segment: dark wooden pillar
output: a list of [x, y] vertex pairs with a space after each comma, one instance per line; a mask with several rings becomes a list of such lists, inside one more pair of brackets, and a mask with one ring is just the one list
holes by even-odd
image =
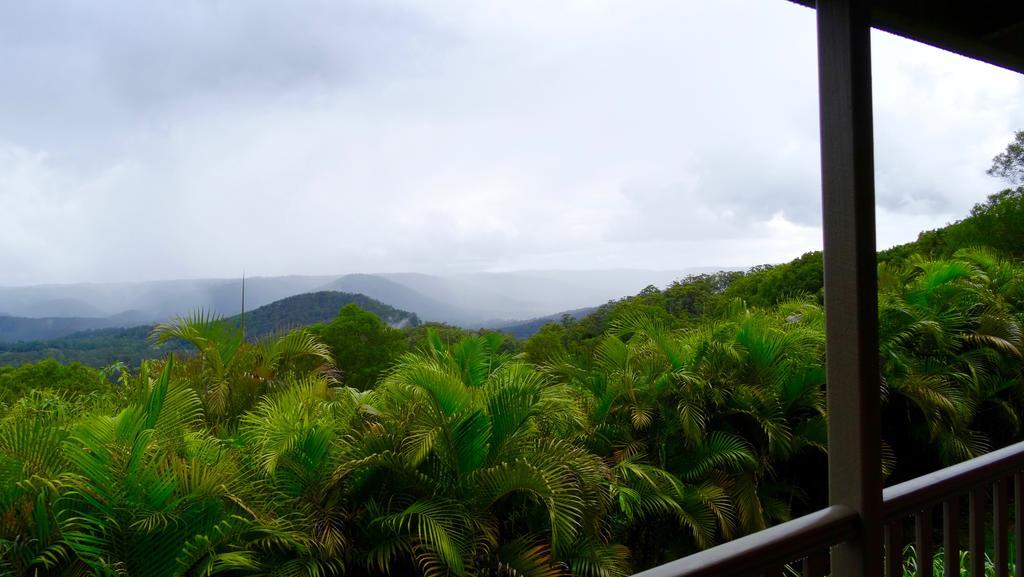
[[882, 573], [881, 480], [876, 252], [869, 14], [865, 0], [818, 0], [817, 11], [824, 245], [825, 305], [829, 427], [829, 502], [849, 506], [861, 515], [860, 539], [832, 549], [832, 577], [880, 577]]

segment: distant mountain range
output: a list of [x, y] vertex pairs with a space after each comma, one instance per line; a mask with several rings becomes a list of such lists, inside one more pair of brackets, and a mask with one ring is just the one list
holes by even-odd
[[[253, 309], [296, 295], [324, 291], [355, 292], [413, 314], [425, 321], [440, 321], [468, 328], [499, 327], [600, 303], [638, 292], [649, 284], [661, 287], [687, 275], [718, 269], [702, 268], [673, 271], [635, 270], [577, 271], [529, 271], [498, 273], [476, 273], [444, 276], [413, 273], [264, 277], [247, 278], [245, 282], [246, 308]], [[199, 309], [211, 310], [224, 315], [237, 315], [241, 310], [241, 279], [204, 279], [121, 283], [105, 283], [0, 287], [0, 343], [59, 338], [79, 331], [143, 325], [166, 321]]]
[[98, 318], [70, 317], [55, 317], [33, 318], [5, 316], [0, 316], [0, 343], [52, 339], [58, 338], [81, 331], [94, 330], [115, 327], [122, 327], [140, 324], [139, 322], [125, 321], [112, 317]]
[[[149, 342], [148, 338], [155, 325], [149, 324], [125, 328], [104, 328], [75, 332], [62, 337], [6, 344], [0, 343], [0, 365], [33, 362], [51, 357], [63, 362], [76, 361], [99, 367], [106, 366], [116, 361], [122, 361], [134, 366], [143, 358], [157, 357], [175, 350], [184, 350], [188, 348], [180, 343], [167, 343], [158, 347]], [[246, 336], [251, 339], [307, 325], [329, 321], [335, 317], [343, 306], [353, 303], [373, 313], [392, 326], [399, 328], [419, 325], [420, 321], [416, 314], [395, 308], [360, 294], [320, 291], [289, 297], [247, 312], [245, 316]], [[239, 315], [225, 319], [226, 323], [237, 325], [240, 321]]]
[[[225, 315], [235, 315], [241, 311], [241, 279], [200, 279], [196, 280], [176, 280], [130, 283], [91, 283], [13, 287], [0, 287], [0, 314], [29, 318], [64, 317], [119, 318], [128, 323], [158, 322], [199, 309], [213, 310]], [[253, 309], [293, 295], [314, 291], [338, 277], [285, 276], [246, 279], [246, 307]]]
[[560, 322], [567, 316], [577, 320], [588, 316], [598, 310], [599, 307], [588, 307], [586, 308], [576, 309], [519, 322], [493, 327], [494, 329], [511, 335], [519, 339], [524, 339], [529, 337], [536, 333], [546, 324]]

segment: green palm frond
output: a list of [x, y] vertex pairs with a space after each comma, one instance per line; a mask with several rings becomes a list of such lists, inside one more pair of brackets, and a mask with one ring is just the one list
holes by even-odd
[[568, 470], [559, 464], [548, 461], [530, 462], [521, 459], [512, 462], [508, 462], [480, 471], [477, 476], [481, 501], [489, 507], [507, 495], [514, 493], [524, 493], [535, 496], [546, 508], [550, 525], [552, 546], [557, 550], [563, 539], [571, 540], [582, 529], [585, 503], [580, 489], [567, 474]]
[[[488, 383], [484, 386], [486, 409], [490, 424], [490, 458], [497, 457], [506, 443], [530, 428], [531, 418], [543, 418], [547, 413], [542, 409], [555, 407], [566, 399], [552, 394], [545, 396], [546, 383], [543, 376], [521, 363], [510, 363], [495, 373]], [[542, 399], [548, 401], [542, 406]]]
[[187, 316], [179, 317], [168, 323], [162, 323], [155, 326], [150, 338], [158, 345], [174, 339], [182, 340], [192, 345], [208, 361], [223, 365], [229, 365], [243, 343], [241, 332], [224, 321], [222, 317], [210, 311], [200, 309]]
[[253, 451], [260, 470], [266, 475], [273, 476], [282, 460], [293, 458], [309, 463], [309, 459], [319, 462], [326, 455], [327, 447], [334, 435], [332, 424], [327, 418], [329, 406], [320, 396], [324, 391], [322, 387], [325, 383], [318, 378], [298, 382], [276, 394], [264, 398], [253, 410], [242, 417], [241, 434]]
[[616, 482], [613, 488], [613, 497], [627, 522], [636, 523], [658, 516], [673, 518], [690, 531], [695, 542], [702, 547], [709, 546], [716, 527], [716, 512], [706, 503], [701, 493], [685, 486], [680, 480], [665, 470], [631, 459], [617, 463], [613, 470], [616, 475]]
[[528, 537], [520, 537], [501, 544], [495, 553], [496, 562], [493, 574], [497, 577], [563, 577], [567, 574], [564, 568], [555, 563], [551, 556], [549, 548], [543, 543]]
[[722, 468], [734, 471], [748, 469], [756, 464], [756, 458], [752, 449], [748, 442], [738, 435], [721, 431], [714, 431], [709, 434], [699, 447], [686, 468], [683, 478], [689, 480], [697, 480], [702, 478], [713, 469]]
[[468, 513], [460, 503], [448, 501], [433, 500], [415, 502], [399, 512], [377, 518], [374, 522], [401, 534], [408, 534], [412, 540], [412, 550], [425, 574], [443, 574], [449, 572], [459, 575], [464, 574], [467, 562], [467, 521]]
[[329, 347], [312, 334], [305, 330], [300, 329], [290, 331], [284, 334], [266, 337], [254, 346], [254, 366], [252, 370], [262, 378], [270, 380], [276, 379], [296, 362], [308, 359], [316, 362], [326, 367], [333, 367], [333, 358]]
[[581, 536], [568, 548], [573, 552], [564, 559], [570, 568], [572, 575], [579, 577], [625, 577], [632, 574], [629, 550], [622, 545], [605, 543], [595, 539]]

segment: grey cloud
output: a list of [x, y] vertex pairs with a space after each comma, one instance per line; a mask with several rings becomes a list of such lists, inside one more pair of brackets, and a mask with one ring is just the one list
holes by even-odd
[[[0, 100], [0, 284], [235, 275], [243, 268], [253, 274], [572, 268], [736, 266], [787, 260], [821, 243], [813, 12], [780, 0], [549, 2], [438, 1], [328, 2], [211, 1], [82, 3], [51, 1], [8, 4], [0, 12], [0, 64], [5, 87]], [[1018, 76], [875, 34], [876, 121], [880, 244], [904, 241], [961, 213], [1000, 185], [982, 174], [989, 159], [1024, 122], [1024, 84]]]
[[444, 40], [413, 10], [383, 3], [301, 0], [285, 3], [262, 1], [99, 2], [43, 1], [6, 4], [0, 13], [0, 75], [4, 80], [5, 93], [0, 111], [0, 136], [43, 147], [61, 148], [64, 142], [103, 141], [107, 134], [175, 123], [175, 111], [214, 100], [210, 107], [231, 107], [236, 101], [261, 100], [270, 103], [291, 97], [298, 91], [316, 93], [356, 84], [409, 65], [419, 50], [440, 50], [431, 42]]

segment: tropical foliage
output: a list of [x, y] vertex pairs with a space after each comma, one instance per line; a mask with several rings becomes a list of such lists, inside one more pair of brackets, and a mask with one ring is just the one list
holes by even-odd
[[[813, 295], [755, 309], [736, 299], [710, 316], [648, 315], [650, 304], [622, 307], [609, 316], [607, 329], [592, 342], [572, 341], [561, 324], [541, 361], [510, 350], [501, 335], [468, 336], [450, 343], [430, 330], [417, 350], [398, 357], [370, 388], [349, 386], [330, 349], [309, 332], [295, 331], [251, 343], [214, 316], [202, 313], [157, 327], [153, 339], [190, 342], [194, 354], [96, 373], [80, 367], [82, 385], [9, 389], [0, 422], [0, 552], [7, 574], [258, 575], [422, 574], [427, 575], [621, 575], [781, 521], [818, 504], [825, 443], [823, 312]], [[914, 258], [880, 265], [881, 353], [888, 467], [899, 478], [970, 457], [1021, 436], [1024, 269], [986, 250], [963, 250], [951, 259]], [[48, 365], [21, 376], [57, 373]]]
[[[49, 361], [19, 368], [0, 368], [0, 575], [114, 575], [151, 576], [235, 575], [622, 576], [790, 518], [822, 505], [826, 440], [824, 316], [820, 300], [820, 255], [809, 254], [788, 265], [691, 277], [662, 290], [653, 287], [580, 318], [549, 324], [523, 344], [500, 335], [427, 325], [397, 333], [364, 311], [346, 307], [332, 323], [246, 341], [238, 326], [203, 311], [154, 328], [152, 343], [184, 343], [191, 353], [96, 370]], [[972, 219], [1024, 214], [1019, 188], [988, 200], [954, 234], [924, 235], [917, 243], [879, 255], [879, 301], [885, 468], [890, 480], [906, 479], [1024, 437], [1024, 266], [985, 242], [951, 246]]]

